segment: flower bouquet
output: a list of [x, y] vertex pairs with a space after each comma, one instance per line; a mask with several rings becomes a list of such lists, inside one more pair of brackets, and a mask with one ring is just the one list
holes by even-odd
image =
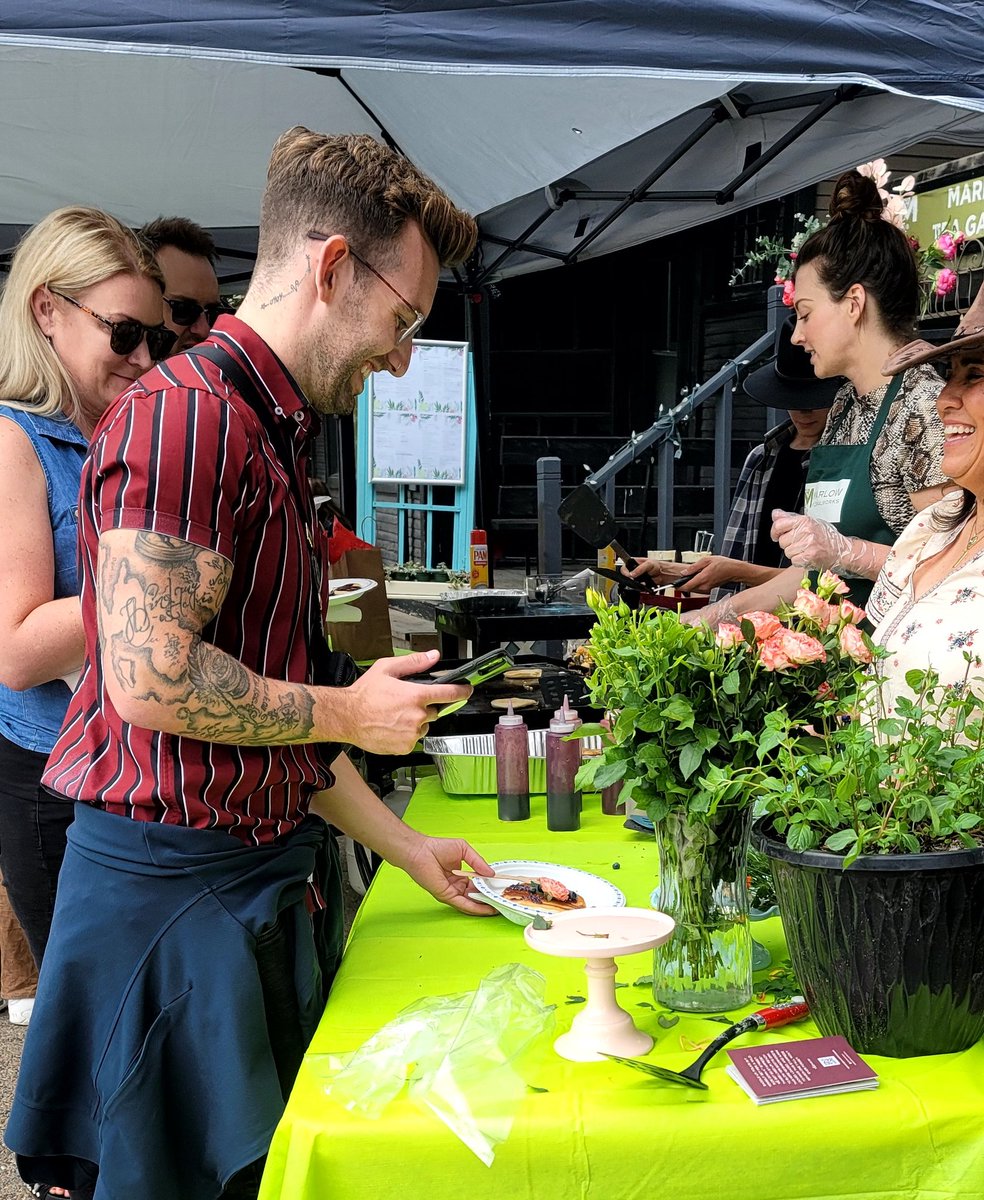
[[582, 765], [577, 786], [597, 790], [621, 782], [621, 796], [644, 808], [655, 825], [660, 851], [660, 904], [677, 920], [677, 933], [658, 954], [654, 982], [658, 1000], [671, 1006], [696, 1009], [729, 1008], [748, 1001], [751, 986], [745, 857], [752, 806], [751, 772], [768, 773], [772, 722], [780, 715], [783, 729], [810, 729], [823, 735], [853, 708], [874, 651], [859, 627], [864, 612], [843, 597], [847, 587], [836, 577], [824, 572], [814, 591], [805, 580], [793, 603], [777, 614], [749, 612], [738, 625], [723, 624], [716, 632], [701, 624], [687, 625], [673, 612], [655, 609], [633, 611], [623, 602], [610, 606], [594, 592], [587, 599], [599, 618], [591, 633], [590, 650], [596, 666], [588, 681], [593, 704], [612, 713], [612, 731], [593, 725], [579, 731], [603, 736], [603, 753]]

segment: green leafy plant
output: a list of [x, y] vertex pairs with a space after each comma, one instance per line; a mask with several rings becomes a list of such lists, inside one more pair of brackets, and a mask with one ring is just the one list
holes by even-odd
[[723, 807], [745, 807], [751, 800], [750, 773], [766, 773], [770, 722], [780, 717], [792, 730], [808, 725], [823, 730], [838, 725], [842, 713], [850, 710], [865, 679], [863, 665], [874, 658], [870, 642], [857, 626], [864, 612], [840, 597], [847, 589], [836, 576], [824, 573], [814, 592], [805, 581], [794, 603], [778, 615], [756, 612], [746, 614], [739, 625], [722, 624], [716, 632], [701, 624], [685, 625], [676, 613], [657, 608], [630, 610], [624, 602], [612, 605], [590, 590], [587, 599], [598, 616], [588, 644], [596, 667], [587, 680], [593, 704], [612, 713], [612, 731], [595, 724], [582, 726], [578, 734], [602, 736], [603, 754], [585, 761], [578, 774], [577, 786], [594, 791], [621, 782], [621, 799], [634, 799], [656, 824], [672, 813], [692, 821], [710, 818]]
[[[822, 849], [845, 856], [845, 866], [862, 854], [914, 853], [984, 846], [984, 679], [980, 676], [981, 660], [966, 654], [965, 680], [958, 686], [943, 686], [933, 670], [910, 670], [905, 682], [912, 695], [897, 697], [891, 714], [884, 715], [877, 676], [870, 677], [860, 699], [862, 718], [833, 724], [820, 736], [805, 736], [784, 712], [769, 713], [757, 750], [758, 764], [742, 769], [737, 780], [742, 791], [763, 801], [776, 832], [794, 850]], [[736, 780], [720, 778], [708, 784], [730, 797]]]

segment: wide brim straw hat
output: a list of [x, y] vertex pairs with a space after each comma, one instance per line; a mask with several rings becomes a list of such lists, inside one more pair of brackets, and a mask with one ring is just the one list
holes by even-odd
[[767, 364], [748, 375], [743, 384], [745, 394], [760, 404], [779, 409], [805, 411], [831, 407], [842, 379], [817, 379], [808, 353], [801, 347], [793, 344], [791, 340], [795, 325], [795, 315], [790, 315], [777, 327], [774, 357]]
[[959, 323], [950, 341], [940, 344], [933, 344], [922, 339], [912, 341], [898, 350], [886, 360], [881, 369], [883, 375], [896, 375], [912, 367], [937, 359], [960, 355], [977, 350], [984, 350], [984, 286], [982, 286], [970, 307]]

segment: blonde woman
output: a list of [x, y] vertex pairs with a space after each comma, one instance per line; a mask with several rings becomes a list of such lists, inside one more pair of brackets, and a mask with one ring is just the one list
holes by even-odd
[[0, 601], [0, 864], [11, 902], [39, 967], [44, 953], [72, 806], [40, 790], [40, 777], [71, 696], [69, 681], [83, 661], [83, 636], [76, 571], [78, 494], [82, 461], [95, 424], [115, 397], [170, 349], [174, 336], [163, 325], [163, 278], [151, 251], [115, 218], [94, 208], [66, 207], [49, 215], [27, 233], [15, 252], [0, 304]]

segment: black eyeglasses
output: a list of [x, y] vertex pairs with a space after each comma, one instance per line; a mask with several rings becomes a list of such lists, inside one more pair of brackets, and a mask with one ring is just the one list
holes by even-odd
[[167, 355], [173, 346], [177, 335], [163, 325], [148, 326], [131, 319], [115, 322], [97, 313], [87, 306], [69, 296], [49, 287], [48, 290], [99, 321], [110, 330], [110, 348], [113, 353], [123, 356], [131, 354], [146, 336], [148, 351], [152, 360], [159, 361]]
[[231, 307], [221, 302], [208, 303], [203, 305], [193, 300], [181, 298], [172, 299], [165, 296], [164, 300], [170, 306], [172, 323], [184, 327], [189, 327], [196, 323], [204, 312], [209, 329], [213, 326], [217, 318], [221, 315], [229, 315], [233, 311]]
[[[414, 314], [414, 321], [405, 325], [404, 329], [398, 334], [397, 344], [401, 344], [412, 338], [419, 331], [427, 318], [417, 309], [375, 268], [349, 246], [349, 251], [353, 258], [372, 273], [378, 279], [400, 300], [402, 304]], [[328, 241], [328, 235], [311, 229], [307, 234], [309, 238], [320, 241]]]

